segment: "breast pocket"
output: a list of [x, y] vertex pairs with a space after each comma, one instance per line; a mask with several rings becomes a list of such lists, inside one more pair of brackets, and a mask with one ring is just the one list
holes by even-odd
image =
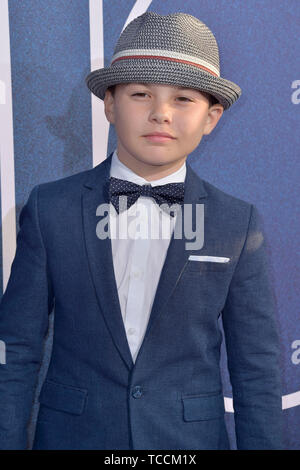
[[188, 422], [193, 421], [199, 421], [217, 419], [223, 417], [225, 412], [224, 399], [222, 391], [211, 394], [187, 395], [182, 395], [183, 409], [183, 417], [184, 421]]
[[225, 272], [225, 273], [230, 271], [232, 267], [232, 261], [226, 262], [203, 261], [200, 261], [188, 260], [184, 269], [184, 273], [190, 273], [188, 272], [197, 273], [201, 273], [199, 274], [210, 272]]

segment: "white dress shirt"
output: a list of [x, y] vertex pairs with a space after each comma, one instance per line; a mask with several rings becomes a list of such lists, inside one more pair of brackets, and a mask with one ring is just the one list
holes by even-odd
[[[110, 227], [114, 270], [123, 320], [129, 346], [134, 363], [144, 337], [161, 272], [177, 217], [173, 217], [164, 212], [152, 198], [141, 196], [129, 209], [118, 214], [112, 204], [110, 204]], [[153, 186], [178, 182], [184, 182], [186, 174], [186, 166], [185, 162], [177, 171], [163, 178], [149, 182], [135, 173], [120, 161], [115, 150], [112, 157], [110, 176], [129, 181], [141, 185], [149, 183]]]

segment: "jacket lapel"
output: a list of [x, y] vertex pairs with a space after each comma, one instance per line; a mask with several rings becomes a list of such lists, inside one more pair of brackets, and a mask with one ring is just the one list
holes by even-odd
[[127, 339], [122, 317], [117, 288], [115, 279], [112, 255], [111, 241], [109, 237], [100, 240], [96, 233], [96, 227], [103, 217], [108, 217], [108, 212], [101, 217], [96, 215], [97, 207], [101, 204], [109, 204], [109, 184], [110, 170], [112, 154], [108, 158], [91, 170], [83, 186], [82, 201], [83, 228], [87, 254], [89, 264], [92, 278], [99, 303], [107, 326], [113, 339], [114, 343], [127, 367], [131, 370], [133, 362]]
[[[136, 365], [142, 354], [146, 343], [151, 340], [151, 330], [153, 326], [159, 319], [169, 298], [174, 290], [189, 256], [192, 252], [186, 249], [186, 244], [192, 241], [185, 236], [184, 225], [184, 216], [187, 203], [191, 204], [195, 211], [195, 203], [199, 204], [203, 203], [202, 199], [206, 197], [207, 195], [202, 181], [192, 169], [186, 161], [186, 172], [185, 187], [184, 204], [182, 212], [182, 218], [177, 217], [175, 227], [171, 239], [157, 288], [144, 338], [136, 359], [135, 364]], [[180, 223], [181, 227], [182, 238], [175, 238], [174, 235]], [[193, 230], [195, 230], [195, 218], [193, 214]]]
[[[96, 227], [102, 217], [108, 217], [108, 212], [101, 217], [95, 213], [100, 204], [109, 204], [109, 182], [112, 153], [105, 160], [90, 171], [83, 185], [82, 204], [83, 228], [88, 260], [92, 278], [99, 303], [107, 326], [113, 339], [114, 343], [126, 365], [130, 370], [134, 366], [125, 331], [119, 300], [114, 271], [110, 236], [100, 240], [96, 233]], [[135, 365], [141, 356], [145, 343], [151, 339], [151, 330], [154, 324], [158, 319], [175, 287], [185, 264], [191, 251], [186, 250], [185, 244], [191, 241], [185, 237], [184, 224], [185, 205], [182, 212], [182, 218], [177, 217], [175, 229], [172, 235], [156, 292], [146, 332], [136, 360]], [[207, 196], [202, 181], [186, 162], [186, 172], [184, 204], [191, 204], [195, 207], [195, 203], [202, 203], [201, 199]], [[175, 234], [179, 224], [181, 224], [182, 238], [174, 238]]]

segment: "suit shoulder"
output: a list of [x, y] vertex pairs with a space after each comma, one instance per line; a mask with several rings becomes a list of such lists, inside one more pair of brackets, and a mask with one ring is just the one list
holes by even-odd
[[203, 186], [207, 194], [208, 208], [209, 212], [214, 215], [214, 220], [220, 224], [220, 227], [228, 227], [229, 230], [247, 232], [252, 215], [256, 209], [255, 205], [250, 202], [232, 195], [224, 191], [210, 183], [202, 179]]
[[77, 188], [84, 182], [86, 178], [94, 169], [95, 168], [85, 170], [66, 177], [60, 178], [56, 180], [46, 182], [38, 184], [40, 191], [45, 192], [54, 193], [63, 191], [69, 191], [73, 188]]
[[207, 181], [202, 179], [203, 185], [209, 197], [217, 204], [221, 204], [224, 208], [229, 207], [236, 210], [249, 211], [253, 205], [250, 201], [245, 200], [232, 195], [222, 190], [211, 183]]
[[254, 204], [250, 202], [232, 195], [218, 188], [209, 182], [202, 180], [203, 186], [207, 194], [208, 205], [206, 213], [213, 217], [216, 232], [227, 233], [227, 237], [230, 242], [234, 239], [241, 240], [245, 240], [249, 231], [250, 227], [254, 227], [258, 228], [262, 222], [262, 220], [259, 212]]
[[52, 206], [57, 203], [64, 205], [71, 201], [75, 201], [81, 194], [81, 189], [84, 184], [91, 182], [99, 184], [102, 180], [105, 161], [92, 168], [59, 179], [38, 184], [34, 187], [32, 191], [38, 190], [40, 204], [44, 203], [47, 205], [51, 204]]

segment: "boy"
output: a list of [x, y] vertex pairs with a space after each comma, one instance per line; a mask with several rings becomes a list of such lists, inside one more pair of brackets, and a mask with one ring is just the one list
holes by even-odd
[[[118, 143], [116, 151], [95, 168], [58, 181], [39, 185], [33, 189], [21, 214], [17, 248], [9, 282], [1, 303], [0, 331], [7, 348], [7, 363], [1, 366], [0, 388], [1, 396], [1, 449], [26, 448], [26, 432], [49, 314], [55, 304], [53, 349], [48, 371], [39, 396], [40, 406], [33, 449], [230, 449], [224, 419], [224, 404], [219, 364], [222, 335], [218, 327], [218, 317], [222, 316], [233, 395], [238, 449], [282, 449], [281, 420], [281, 394], [278, 335], [275, 324], [273, 298], [268, 281], [264, 241], [256, 209], [253, 205], [224, 193], [196, 175], [186, 161], [187, 155], [196, 148], [203, 135], [212, 131], [222, 115], [240, 96], [240, 87], [219, 76], [218, 47], [212, 32], [197, 18], [181, 13], [162, 16], [148, 11], [131, 22], [119, 38], [110, 67], [92, 72], [87, 76], [87, 85], [105, 104], [106, 117], [116, 128]], [[164, 237], [138, 236], [140, 226], [127, 222], [138, 211], [143, 227], [150, 222], [154, 232], [165, 226]], [[187, 243], [190, 238], [184, 229], [180, 237], [174, 236], [185, 222], [205, 232], [201, 244]]]

